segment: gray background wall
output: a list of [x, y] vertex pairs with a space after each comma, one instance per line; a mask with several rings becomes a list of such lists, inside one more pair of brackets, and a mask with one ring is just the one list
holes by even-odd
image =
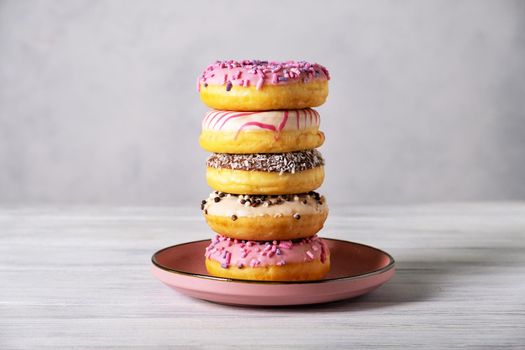
[[206, 65], [218, 58], [306, 59], [327, 65], [333, 77], [328, 102], [318, 109], [327, 140], [321, 150], [327, 160], [327, 178], [322, 189], [332, 203], [402, 203], [435, 201], [525, 199], [525, 2], [513, 1], [183, 1], [0, 1], [0, 204], [45, 203], [78, 203], [163, 205], [196, 203], [209, 192], [204, 179], [205, 152], [199, 149], [197, 141], [201, 119], [206, 110], [195, 91], [195, 78]]

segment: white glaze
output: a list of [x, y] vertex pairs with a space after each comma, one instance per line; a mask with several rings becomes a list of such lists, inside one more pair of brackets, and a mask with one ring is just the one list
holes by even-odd
[[[321, 204], [311, 196], [307, 194], [295, 195], [293, 201], [287, 201], [277, 204], [268, 205], [264, 204], [254, 207], [247, 204], [241, 204], [242, 195], [234, 195], [226, 194], [218, 203], [213, 200], [218, 195], [212, 192], [204, 205], [204, 210], [206, 210], [208, 215], [223, 216], [229, 217], [235, 215], [238, 217], [249, 217], [270, 215], [275, 217], [293, 215], [297, 213], [300, 215], [319, 214], [328, 210], [325, 198], [321, 196]], [[276, 201], [276, 198], [269, 198], [269, 200]], [[306, 204], [302, 202], [306, 199]]]
[[311, 128], [318, 128], [320, 123], [320, 117], [318, 112], [312, 109], [300, 109], [302, 110], [247, 112], [222, 111], [214, 110], [207, 113], [202, 123], [202, 131], [236, 131], [263, 130], [278, 132], [284, 130], [303, 130]]

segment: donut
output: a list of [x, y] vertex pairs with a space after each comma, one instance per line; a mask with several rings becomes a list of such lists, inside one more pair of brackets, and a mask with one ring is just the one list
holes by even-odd
[[317, 236], [310, 237], [295, 241], [284, 241], [260, 242], [239, 240], [216, 235], [205, 251], [205, 263], [208, 273], [213, 276], [236, 279], [251, 280], [284, 281], [319, 280], [326, 276], [330, 268], [330, 252], [325, 242]]
[[236, 61], [231, 60], [218, 61], [208, 66], [198, 78], [197, 85], [201, 100], [208, 106], [214, 109], [234, 111], [249, 111], [299, 109], [318, 106], [324, 103], [328, 94], [328, 81], [330, 77], [326, 68], [318, 64], [314, 64], [302, 61], [297, 62], [293, 61], [282, 62], [251, 60]]
[[272, 196], [260, 195], [238, 195], [214, 191], [209, 197], [201, 202], [201, 209], [210, 228], [221, 235], [231, 238], [260, 241], [289, 240], [304, 238], [315, 235], [323, 226], [328, 214], [328, 209], [325, 198], [316, 192], [312, 192], [295, 195], [276, 195]]
[[324, 141], [324, 133], [319, 130], [320, 118], [318, 112], [312, 109], [303, 109], [301, 110], [288, 110], [253, 112], [211, 111], [207, 113], [202, 123], [202, 130], [199, 140], [201, 147], [210, 152], [225, 153], [274, 153], [289, 152], [316, 148], [322, 145]]
[[269, 195], [305, 193], [316, 189], [321, 186], [324, 179], [324, 161], [320, 153], [316, 150], [307, 150], [294, 152], [269, 154], [260, 153], [254, 154], [236, 154], [214, 153], [207, 160], [207, 171], [206, 176], [208, 185], [217, 191], [236, 194], [260, 194]]

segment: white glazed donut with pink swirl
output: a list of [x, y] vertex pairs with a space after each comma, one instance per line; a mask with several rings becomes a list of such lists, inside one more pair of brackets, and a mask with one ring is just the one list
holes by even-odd
[[213, 110], [206, 114], [202, 123], [202, 131], [199, 142], [202, 147], [210, 152], [223, 153], [269, 153], [290, 152], [316, 148], [322, 145], [324, 141], [324, 134], [319, 130], [320, 120], [319, 113], [313, 109], [308, 109], [242, 112]]

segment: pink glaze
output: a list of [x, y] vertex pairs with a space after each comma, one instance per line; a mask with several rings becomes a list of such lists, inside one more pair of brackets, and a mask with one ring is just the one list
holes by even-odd
[[310, 63], [303, 61], [296, 62], [292, 61], [279, 62], [271, 61], [247, 60], [240, 61], [229, 60], [225, 61], [217, 61], [213, 64], [207, 67], [198, 79], [197, 86], [199, 92], [201, 88], [205, 88], [209, 85], [225, 85], [225, 90], [230, 91], [233, 85], [247, 87], [254, 85], [259, 90], [265, 85], [285, 85], [299, 82], [306, 83], [313, 80], [330, 80], [329, 71], [323, 66], [316, 63]]
[[257, 126], [258, 128], [265, 129], [269, 130], [274, 132], [274, 137], [276, 140], [279, 139], [279, 135], [280, 133], [283, 129], [286, 124], [288, 117], [289, 112], [288, 111], [284, 111], [284, 115], [282, 120], [277, 127], [271, 124], [254, 121], [245, 123], [239, 128], [235, 137], [235, 139], [237, 138], [239, 133], [245, 128], [251, 126]]
[[316, 260], [325, 261], [328, 253], [328, 249], [324, 241], [316, 235], [295, 242], [289, 241], [257, 242], [259, 241], [243, 241], [222, 236], [216, 235], [212, 240], [211, 244], [206, 248], [205, 257], [219, 262], [223, 268], [227, 268], [233, 265], [240, 268], [249, 266], [250, 267], [270, 266], [274, 265], [281, 266], [290, 263], [301, 263]]
[[236, 137], [241, 131], [258, 130], [262, 129], [274, 132], [277, 140], [281, 131], [286, 130], [296, 131], [311, 128], [318, 128], [320, 123], [320, 118], [318, 112], [312, 109], [290, 110], [250, 112], [211, 111], [207, 113], [202, 123], [202, 130], [221, 131], [232, 131], [236, 132]]

